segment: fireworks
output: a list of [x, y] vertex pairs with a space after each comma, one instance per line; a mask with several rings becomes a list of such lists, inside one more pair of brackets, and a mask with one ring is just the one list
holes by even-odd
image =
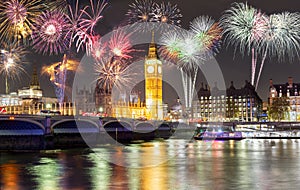
[[93, 46], [92, 55], [95, 60], [100, 60], [104, 54], [104, 52], [105, 54], [107, 50], [106, 48], [107, 44], [106, 43], [102, 43], [101, 40], [99, 40], [95, 42]]
[[107, 57], [113, 57], [117, 59], [128, 59], [133, 57], [129, 54], [132, 52], [136, 50], [132, 48], [132, 45], [130, 39], [131, 33], [127, 33], [121, 29], [117, 29], [112, 32], [112, 33], [110, 37], [107, 42], [102, 40], [103, 39], [94, 42], [94, 44], [92, 54], [95, 59], [98, 60], [102, 58], [105, 53], [106, 58]]
[[262, 43], [261, 43], [267, 31], [268, 25], [268, 17], [267, 17], [259, 11], [254, 8], [243, 3], [235, 3], [233, 7], [225, 12], [225, 15], [222, 16], [221, 21], [222, 25], [224, 29], [225, 40], [231, 45], [235, 46], [236, 49], [239, 46], [242, 54], [246, 53], [244, 52], [252, 53], [252, 64], [251, 71], [252, 69], [251, 80], [251, 84], [254, 85], [256, 73], [257, 59], [257, 55], [261, 52], [258, 52]]
[[190, 32], [186, 32], [187, 33], [184, 35], [183, 39], [180, 43], [181, 50], [179, 56], [179, 58], [184, 65], [188, 65], [199, 64], [200, 59], [202, 59], [203, 50], [201, 46], [199, 46], [199, 42], [198, 44], [194, 34]]
[[108, 46], [111, 52], [116, 56], [122, 58], [128, 59], [129, 58], [133, 58], [128, 54], [131, 53], [133, 51], [131, 43], [129, 37], [130, 39], [131, 34], [130, 33], [126, 33], [123, 31], [119, 29], [114, 31], [108, 44]]
[[202, 16], [195, 18], [191, 23], [191, 29], [195, 36], [198, 40], [199, 46], [203, 48], [205, 53], [214, 55], [214, 54], [218, 53], [221, 45], [222, 31], [222, 30], [218, 24], [210, 17], [206, 16]]
[[47, 0], [49, 1], [48, 6], [49, 4], [50, 11], [58, 11], [64, 13], [66, 13], [68, 9], [69, 4], [70, 5], [68, 1], [69, 0]]
[[262, 26], [267, 23], [264, 18], [262, 14], [261, 14], [254, 8], [246, 4], [242, 3], [234, 3], [233, 7], [225, 12], [221, 19], [222, 27], [224, 28], [224, 32], [225, 40], [227, 40], [229, 44], [233, 45], [237, 48], [239, 46], [242, 53], [246, 52], [250, 52], [251, 47], [256, 40], [260, 40], [256, 37], [260, 37], [262, 32]]
[[172, 61], [173, 62], [177, 62], [181, 49], [181, 43], [180, 43], [183, 37], [178, 33], [180, 32], [167, 32], [166, 34], [165, 32], [160, 40], [160, 44], [163, 46], [160, 49], [160, 56], [161, 56], [166, 60]]
[[75, 35], [79, 30], [80, 32], [80, 27], [79, 23], [81, 19], [83, 14], [83, 10], [84, 10], [88, 7], [84, 7], [83, 9], [79, 9], [79, 0], [77, 0], [76, 3], [75, 7], [68, 5], [69, 14], [66, 15], [68, 20], [71, 25], [69, 30], [67, 34], [68, 35], [70, 35], [71, 41], [70, 39], [69, 47], [71, 47], [73, 40], [74, 42]]
[[194, 33], [187, 31], [181, 31], [181, 33], [173, 32], [166, 33], [162, 36], [161, 40], [162, 48], [160, 48], [160, 54], [167, 60], [173, 61], [176, 62], [177, 66], [181, 67], [185, 67], [189, 70], [193, 70], [193, 68], [200, 64], [200, 62], [204, 60], [205, 58], [205, 53], [206, 49], [198, 42], [198, 38], [196, 37]]
[[[80, 29], [91, 34], [93, 34], [94, 30], [94, 28], [99, 21], [103, 18], [102, 13], [104, 9], [107, 5], [106, 1], [104, 0], [102, 2], [99, 0], [97, 0], [97, 4], [95, 4], [93, 0], [90, 0], [90, 6], [86, 9], [84, 9], [80, 10], [82, 11], [84, 15], [80, 20]], [[90, 9], [90, 12], [92, 13], [89, 13], [88, 9]]]
[[130, 66], [129, 68], [122, 60], [118, 59], [113, 59], [113, 58], [108, 60], [106, 59], [102, 59], [98, 62], [95, 64], [95, 68], [97, 77], [97, 85], [99, 85], [102, 89], [106, 91], [111, 92], [113, 88], [119, 89], [120, 91], [122, 87], [127, 86], [124, 84], [129, 84], [132, 79], [133, 79], [134, 73], [130, 72], [129, 70]]
[[126, 15], [128, 16], [128, 20], [129, 24], [132, 24], [142, 22], [149, 22], [153, 20], [154, 13], [154, 9], [156, 5], [152, 0], [135, 0], [135, 2], [128, 6], [130, 7]]
[[279, 14], [274, 14], [269, 17], [252, 7], [242, 3], [235, 3], [233, 7], [227, 11], [225, 13], [221, 20], [224, 31], [225, 38], [229, 45], [232, 45], [236, 47], [240, 46], [240, 50], [242, 53], [247, 52], [252, 52], [252, 66], [251, 83], [254, 85], [256, 74], [256, 70], [258, 55], [263, 55], [256, 83], [256, 89], [258, 84], [264, 64], [267, 55], [272, 56], [276, 56], [278, 60], [282, 60], [286, 57], [292, 60], [294, 56], [299, 56], [300, 42], [300, 37], [299, 33], [300, 27], [300, 17], [299, 13], [292, 13], [286, 12]]
[[55, 54], [62, 53], [68, 48], [70, 39], [70, 35], [68, 35], [68, 31], [70, 27], [70, 25], [65, 15], [65, 14], [58, 12], [52, 12], [46, 11], [48, 12], [43, 13], [36, 22], [34, 27], [33, 36], [33, 46], [36, 51], [40, 53], [46, 54], [48, 52], [51, 54]]
[[69, 8], [72, 16], [68, 18], [70, 18], [73, 27], [72, 28], [73, 33], [72, 31], [71, 33], [75, 35], [73, 37], [72, 35], [72, 40], [76, 40], [77, 53], [80, 49], [81, 48], [85, 48], [88, 55], [90, 54], [95, 44], [100, 38], [100, 36], [95, 34], [94, 29], [97, 23], [103, 18], [102, 13], [104, 9], [107, 5], [106, 1], [102, 1], [98, 0], [96, 4], [93, 0], [90, 0], [90, 6], [85, 7], [79, 11], [78, 10], [78, 0], [74, 11], [73, 12], [71, 8]]
[[152, 14], [153, 14], [151, 21], [162, 23], [166, 23], [174, 25], [180, 26], [182, 15], [180, 12], [180, 11], [177, 6], [178, 5], [172, 5], [172, 4], [168, 2], [167, 4], [163, 2], [164, 3], [159, 4], [155, 4], [154, 10]]
[[27, 41], [27, 37], [31, 35], [31, 30], [32, 26], [36, 19], [41, 13], [45, 7], [41, 0], [7, 0], [5, 1], [0, 1], [0, 40], [11, 41], [22, 40], [25, 44]]
[[274, 14], [270, 16], [270, 24], [264, 39], [264, 48], [272, 55], [276, 55], [280, 61], [287, 56], [290, 60], [294, 57], [299, 55], [298, 53], [300, 49], [300, 33], [299, 35], [300, 27], [300, 13], [293, 13], [285, 12], [280, 14]]
[[26, 74], [26, 70], [24, 68], [24, 59], [26, 52], [24, 48], [20, 46], [15, 42], [16, 43], [3, 43], [1, 47], [2, 48], [0, 54], [0, 75], [4, 75], [5, 77], [6, 88], [6, 92], [8, 95], [9, 91], [8, 79], [14, 80], [19, 79], [22, 73]]
[[64, 99], [66, 85], [65, 85], [68, 71], [73, 71], [73, 72], [77, 70], [79, 63], [79, 62], [75, 60], [67, 59], [66, 55], [65, 54], [62, 62], [55, 63], [49, 66], [44, 66], [42, 69], [42, 74], [46, 74], [46, 75], [50, 76], [50, 81], [54, 84], [55, 88], [55, 92], [58, 99], [59, 103], [62, 103]]

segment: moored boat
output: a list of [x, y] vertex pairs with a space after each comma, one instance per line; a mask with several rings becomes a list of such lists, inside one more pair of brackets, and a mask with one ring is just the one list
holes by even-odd
[[194, 138], [196, 140], [241, 140], [245, 138], [242, 136], [242, 132], [235, 131], [233, 128], [234, 127], [224, 126], [210, 126], [206, 127], [197, 127], [195, 131]]

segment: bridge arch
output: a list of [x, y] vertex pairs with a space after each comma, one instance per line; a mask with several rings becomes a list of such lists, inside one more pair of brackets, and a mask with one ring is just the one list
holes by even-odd
[[5, 136], [32, 135], [44, 135], [45, 131], [45, 127], [40, 123], [36, 121], [28, 119], [18, 118], [0, 118], [0, 136]]
[[54, 133], [98, 133], [99, 131], [99, 127], [95, 122], [85, 119], [63, 119], [52, 124], [51, 127], [51, 131]]
[[116, 131], [114, 130], [118, 129], [118, 131], [132, 131], [133, 127], [133, 124], [130, 123], [126, 121], [112, 120], [114, 121], [109, 121], [104, 124], [103, 127], [106, 131]]

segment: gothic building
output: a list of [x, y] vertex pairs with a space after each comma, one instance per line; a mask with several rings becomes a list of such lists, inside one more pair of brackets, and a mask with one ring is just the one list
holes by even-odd
[[271, 79], [270, 78], [269, 95], [268, 102], [269, 106], [271, 106], [275, 98], [282, 97], [287, 97], [290, 105], [289, 114], [289, 118], [291, 121], [295, 121], [300, 120], [300, 97], [299, 93], [300, 89], [300, 83], [294, 83], [292, 77], [288, 77], [288, 79], [287, 83], [277, 84], [273, 84], [273, 80]]
[[96, 87], [95, 92], [95, 101], [97, 110], [98, 110], [108, 116], [116, 117], [121, 118], [121, 117], [128, 118], [145, 118], [151, 120], [163, 120], [165, 115], [164, 111], [164, 107], [162, 97], [162, 62], [158, 58], [156, 45], [154, 41], [154, 35], [153, 33], [152, 40], [149, 46], [148, 54], [145, 58], [144, 66], [145, 82], [145, 102], [141, 101], [139, 95], [133, 91], [129, 96], [128, 94], [129, 99], [126, 99], [127, 95], [122, 95], [119, 101], [113, 102], [112, 99], [111, 91], [105, 90], [98, 86]]

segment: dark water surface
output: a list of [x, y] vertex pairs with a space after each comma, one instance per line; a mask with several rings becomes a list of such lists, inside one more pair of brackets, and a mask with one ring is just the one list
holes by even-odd
[[65, 150], [46, 151], [35, 153], [14, 153], [2, 152], [0, 163], [0, 189], [30, 189], [46, 190], [67, 189], [134, 189], [147, 189], [151, 190], [168, 189], [284, 189], [300, 189], [300, 141], [294, 140], [253, 140], [231, 141], [216, 141], [212, 142], [196, 141], [190, 142], [183, 140], [169, 140], [134, 144], [127, 146], [108, 145], [92, 150], [87, 149]]

